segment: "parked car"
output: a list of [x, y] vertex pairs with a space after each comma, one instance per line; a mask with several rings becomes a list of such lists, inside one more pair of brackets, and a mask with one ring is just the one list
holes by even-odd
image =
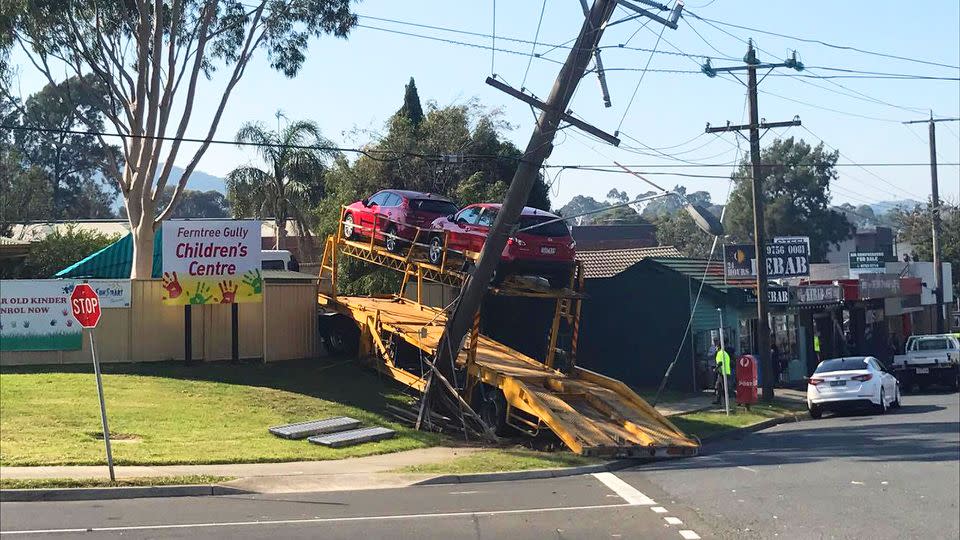
[[[343, 232], [344, 237], [349, 239], [359, 236], [369, 237], [377, 220], [376, 240], [383, 240], [385, 247], [392, 252], [398, 251], [405, 242], [413, 241], [418, 228], [429, 228], [436, 218], [456, 213], [458, 208], [450, 199], [434, 194], [422, 192], [389, 189], [380, 191], [369, 198], [355, 202], [348, 206], [344, 215]], [[426, 236], [421, 236], [423, 243], [427, 241]]]
[[956, 391], [960, 388], [960, 341], [955, 336], [948, 334], [912, 336], [906, 342], [904, 355], [895, 355], [893, 362], [893, 371], [908, 389], [917, 384], [922, 388], [932, 383], [937, 383], [945, 385]]
[[261, 255], [261, 268], [264, 270], [280, 270], [299, 271], [299, 263], [289, 250], [262, 250]]
[[[575, 259], [575, 243], [567, 226], [558, 216], [535, 208], [525, 207], [522, 212], [517, 233], [509, 239], [502, 253], [497, 275], [500, 279], [511, 274], [533, 274], [548, 279], [552, 287], [559, 288], [567, 285]], [[501, 205], [489, 202], [469, 205], [457, 213], [435, 220], [432, 225], [433, 233], [430, 238], [429, 260], [433, 264], [441, 263], [445, 232], [447, 248], [471, 255], [481, 251]]]
[[901, 391], [899, 382], [876, 358], [868, 356], [858, 356], [830, 359], [822, 361], [808, 380], [807, 399], [809, 413], [812, 418], [820, 418], [823, 412], [863, 407], [872, 407], [876, 412], [883, 414], [891, 407], [899, 407], [901, 403]]

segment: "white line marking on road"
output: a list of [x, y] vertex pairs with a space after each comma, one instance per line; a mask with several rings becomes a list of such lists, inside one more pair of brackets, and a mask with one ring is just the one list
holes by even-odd
[[599, 472], [592, 475], [617, 494], [624, 500], [632, 505], [654, 505], [657, 503], [612, 473], [608, 472]]
[[864, 482], [858, 481], [851, 481], [850, 483], [854, 485], [864, 485]]
[[385, 521], [417, 519], [462, 517], [549, 513], [571, 511], [580, 511], [619, 508], [634, 506], [630, 504], [613, 504], [609, 505], [596, 505], [505, 510], [450, 512], [442, 513], [385, 515], [344, 517], [252, 521], [218, 522], [174, 524], [140, 525], [104, 527], [47, 529], [0, 531], [0, 535], [27, 535], [65, 533], [71, 534], [89, 532], [109, 532], [155, 530], [204, 528], [281, 525], [323, 523], [376, 521]]
[[453, 492], [449, 492], [449, 494], [454, 495], [463, 495], [476, 494], [481, 492], [479, 491], [457, 491]]
[[651, 508], [651, 510], [655, 512], [656, 513], [667, 513], [667, 509], [663, 507], [657, 506]]
[[682, 538], [686, 540], [700, 540], [701, 537], [695, 532], [691, 530], [680, 530], [679, 532]]
[[738, 466], [739, 470], [740, 469], [746, 470], [753, 473], [757, 473], [758, 471], [755, 469], [749, 467], [743, 466]]
[[664, 519], [669, 525], [682, 525], [683, 521], [678, 518], [670, 516], [664, 517]]

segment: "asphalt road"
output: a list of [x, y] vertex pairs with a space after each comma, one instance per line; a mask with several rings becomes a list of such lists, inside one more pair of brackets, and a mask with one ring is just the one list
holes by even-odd
[[683, 462], [670, 462], [617, 474], [629, 482], [649, 482], [695, 509], [703, 518], [719, 528], [710, 534], [721, 533], [721, 524], [738, 531], [737, 538], [841, 539], [880, 538], [960, 539], [960, 395], [950, 394], [904, 395], [902, 408], [882, 416], [868, 415], [826, 416], [820, 420], [786, 424], [708, 448], [703, 456]]
[[703, 457], [644, 466], [619, 472], [554, 479], [304, 494], [0, 504], [0, 535], [13, 538], [119, 538], [323, 538], [472, 539], [725, 538], [959, 538], [960, 529], [960, 399], [957, 394], [906, 396], [902, 410], [883, 416], [844, 416], [784, 425], [709, 447]]

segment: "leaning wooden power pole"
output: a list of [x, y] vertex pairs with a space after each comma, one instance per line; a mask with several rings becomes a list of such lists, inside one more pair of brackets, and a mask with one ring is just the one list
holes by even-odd
[[907, 124], [928, 123], [931, 181], [932, 245], [935, 288], [936, 310], [936, 333], [945, 333], [945, 324], [943, 311], [944, 297], [944, 287], [942, 269], [940, 241], [941, 229], [941, 206], [939, 196], [936, 144], [936, 122], [960, 121], [960, 118], [941, 118], [935, 119], [931, 111], [930, 119], [926, 120], [908, 121], [902, 123]]
[[761, 122], [758, 109], [758, 90], [757, 69], [785, 67], [802, 70], [804, 65], [796, 60], [796, 56], [784, 63], [772, 64], [761, 64], [757, 58], [753, 43], [750, 39], [747, 53], [744, 59], [746, 66], [714, 68], [707, 62], [703, 67], [704, 73], [713, 78], [718, 72], [729, 72], [743, 70], [749, 72], [747, 81], [750, 115], [749, 125], [729, 125], [717, 128], [707, 126], [706, 133], [749, 131], [750, 152], [752, 168], [752, 189], [754, 228], [754, 240], [757, 262], [757, 306], [758, 310], [757, 345], [762, 375], [762, 397], [766, 402], [774, 398], [774, 388], [773, 383], [775, 379], [770, 351], [768, 312], [768, 274], [766, 266], [765, 250], [766, 244], [764, 219], [763, 170], [760, 147], [760, 129], [794, 126], [800, 125], [800, 120], [796, 118], [792, 121], [771, 123]]
[[[569, 115], [566, 111], [576, 88], [585, 73], [609, 19], [618, 4], [675, 29], [683, 3], [678, 3], [667, 20], [626, 0], [595, 0], [563, 65], [545, 102], [510, 87], [492, 77], [487, 79], [487, 83], [541, 110], [539, 118], [493, 225], [485, 241], [481, 254], [454, 307], [438, 344], [435, 364], [440, 372], [450, 380], [455, 380], [454, 365], [466, 333], [472, 325], [509, 237], [515, 230], [521, 213], [544, 160], [549, 156], [553, 148], [552, 142], [562, 120], [617, 145], [618, 139]], [[647, 0], [634, 0], [657, 9], [666, 10], [666, 6]], [[437, 399], [427, 395], [433, 403]]]

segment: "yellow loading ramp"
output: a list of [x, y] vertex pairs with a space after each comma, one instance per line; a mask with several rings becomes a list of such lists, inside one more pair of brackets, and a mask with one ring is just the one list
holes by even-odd
[[[627, 457], [673, 457], [696, 455], [699, 445], [621, 382], [575, 366], [569, 374], [564, 374], [485, 336], [477, 335], [458, 357], [458, 367], [466, 367], [469, 380], [464, 398], [469, 402], [474, 383], [480, 381], [502, 390], [508, 403], [508, 417], [533, 431], [545, 426], [557, 435], [573, 452], [584, 455]], [[393, 334], [429, 355], [433, 355], [442, 333], [445, 320], [443, 312], [402, 298], [331, 296], [321, 294], [320, 303], [354, 319], [361, 327], [361, 353], [379, 352], [380, 362], [374, 362], [374, 367], [411, 387], [423, 391], [426, 381], [418, 375], [396, 367], [384, 342], [388, 334]]]

